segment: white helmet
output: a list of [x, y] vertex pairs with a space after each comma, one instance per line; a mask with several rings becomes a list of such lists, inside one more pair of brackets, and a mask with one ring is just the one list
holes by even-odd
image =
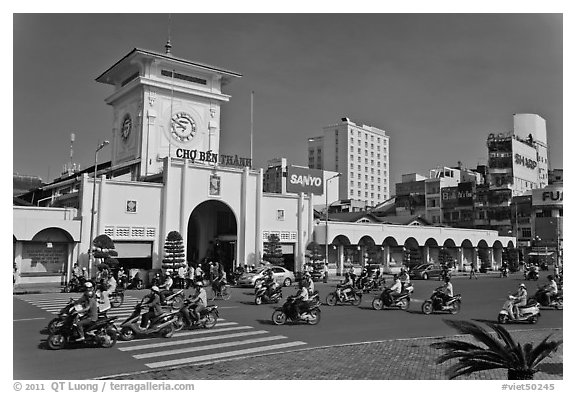
[[84, 286], [85, 286], [86, 289], [92, 288], [93, 286], [94, 285], [90, 282], [86, 282]]
[[158, 286], [155, 285], [151, 287], [151, 290], [155, 292], [159, 292], [159, 290]]
[[524, 283], [522, 283], [518, 285], [520, 286], [518, 287], [526, 288], [525, 284]]

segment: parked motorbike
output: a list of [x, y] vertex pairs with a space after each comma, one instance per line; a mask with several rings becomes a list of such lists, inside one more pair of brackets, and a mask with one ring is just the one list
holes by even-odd
[[105, 315], [100, 315], [97, 321], [87, 328], [84, 329], [84, 335], [85, 339], [81, 342], [74, 341], [79, 337], [77, 325], [78, 320], [80, 316], [77, 311], [82, 306], [74, 306], [64, 320], [59, 326], [55, 326], [54, 332], [50, 334], [47, 340], [48, 347], [54, 350], [58, 350], [63, 348], [70, 343], [83, 343], [83, 345], [98, 346], [105, 348], [109, 348], [114, 346], [117, 340], [118, 332], [114, 322], [117, 317], [107, 317]]
[[447, 311], [452, 314], [456, 314], [460, 311], [461, 307], [461, 295], [459, 294], [455, 295], [445, 303], [444, 302], [441, 296], [442, 292], [441, 293], [442, 286], [434, 290], [430, 298], [423, 303], [422, 308], [423, 313], [427, 315], [437, 311]]
[[330, 306], [334, 306], [339, 303], [346, 304], [351, 304], [357, 306], [361, 304], [362, 298], [362, 291], [355, 288], [352, 288], [350, 293], [347, 299], [342, 292], [340, 286], [337, 286], [336, 290], [328, 294], [326, 298], [326, 304]]
[[524, 272], [524, 276], [526, 280], [532, 280], [537, 281], [539, 278], [539, 274], [537, 270], [532, 270], [532, 269], [528, 271], [526, 271]]
[[287, 321], [300, 322], [304, 322], [311, 325], [315, 325], [319, 323], [321, 316], [321, 311], [315, 299], [308, 300], [308, 310], [297, 315], [293, 305], [296, 298], [295, 296], [289, 296], [283, 306], [275, 309], [272, 315], [272, 320], [275, 325], [284, 325]]
[[131, 315], [126, 318], [127, 319], [120, 324], [120, 338], [125, 341], [129, 341], [138, 336], [144, 336], [153, 335], [158, 333], [161, 336], [167, 338], [171, 337], [175, 332], [174, 323], [176, 321], [179, 310], [166, 311], [160, 315], [150, 320], [148, 328], [141, 328], [140, 323], [143, 305], [143, 300], [135, 305], [134, 309]]
[[278, 303], [282, 295], [282, 287], [276, 284], [270, 287], [266, 286], [261, 286], [259, 290], [256, 292], [255, 299], [255, 305], [259, 305], [263, 303]]
[[376, 310], [381, 310], [385, 308], [398, 308], [402, 310], [408, 309], [410, 302], [412, 293], [414, 289], [412, 284], [409, 283], [405, 285], [403, 290], [398, 297], [396, 297], [392, 303], [388, 294], [390, 291], [389, 289], [385, 289], [379, 296], [374, 298], [372, 302], [372, 307]]
[[556, 295], [552, 295], [550, 299], [550, 303], [548, 303], [548, 300], [545, 294], [546, 290], [544, 286], [539, 287], [534, 296], [530, 298], [539, 303], [541, 307], [547, 307], [554, 308], [558, 310], [563, 309], [563, 294], [560, 290]]
[[139, 278], [139, 277], [138, 273], [137, 273], [133, 275], [127, 284], [127, 289], [135, 289], [140, 290], [144, 288], [143, 280]]
[[515, 297], [511, 295], [509, 295], [507, 300], [503, 305], [501, 310], [498, 316], [498, 323], [503, 324], [514, 322], [526, 322], [534, 324], [537, 322], [540, 315], [540, 304], [533, 299], [529, 299], [526, 305], [519, 307], [519, 316], [517, 319], [514, 315], [511, 319], [510, 314], [510, 310], [512, 310], [513, 304]]
[[83, 292], [85, 288], [84, 287], [85, 284], [88, 280], [82, 276], [78, 277], [73, 275], [67, 285], [65, 285], [62, 289], [62, 291], [66, 293], [75, 292]]
[[[192, 326], [187, 327], [191, 329], [194, 328], [198, 328], [211, 329], [217, 324], [217, 320], [219, 316], [218, 309], [217, 311], [218, 306], [214, 305], [211, 305], [206, 307], [200, 311], [200, 321], [193, 321]], [[187, 325], [183, 314], [182, 309], [191, 307], [192, 303], [189, 299], [186, 299], [183, 306], [179, 311], [173, 323], [175, 331], [179, 331], [183, 329]]]

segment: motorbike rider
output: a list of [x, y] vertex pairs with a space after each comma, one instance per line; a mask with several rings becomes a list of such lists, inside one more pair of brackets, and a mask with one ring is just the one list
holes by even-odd
[[398, 277], [400, 281], [402, 286], [402, 289], [403, 291], [406, 286], [406, 285], [410, 284], [410, 280], [409, 275], [405, 269], [405, 268], [402, 267], [400, 273], [400, 274]]
[[448, 276], [444, 278], [445, 284], [441, 287], [439, 295], [444, 305], [453, 297], [453, 286], [451, 282], [451, 278]]
[[[190, 308], [192, 312], [191, 315], [195, 321], [192, 322], [196, 322], [200, 321], [200, 313], [207, 305], [207, 295], [202, 282], [199, 281], [195, 283], [195, 293], [190, 297], [191, 304]], [[192, 324], [189, 325], [192, 326]]]
[[223, 270], [218, 270], [218, 275], [213, 279], [212, 286], [214, 293], [220, 293], [222, 289], [222, 288], [226, 283], [225, 274]]
[[508, 311], [511, 318], [518, 319], [519, 317], [519, 307], [526, 305], [527, 301], [527, 296], [528, 296], [525, 284], [521, 283], [518, 288], [517, 292], [513, 296], [512, 310], [509, 309]]
[[392, 286], [386, 289], [385, 292], [388, 298], [388, 300], [390, 304], [394, 304], [396, 298], [401, 294], [402, 288], [402, 284], [400, 279], [398, 275], [394, 274], [393, 278], [394, 282]]
[[85, 296], [87, 301], [86, 306], [78, 311], [78, 314], [82, 316], [76, 325], [79, 337], [75, 341], [82, 341], [85, 339], [84, 334], [84, 329], [90, 327], [93, 323], [97, 321], [98, 317], [98, 306], [92, 286], [86, 288], [86, 290], [83, 296]]
[[160, 290], [160, 297], [163, 304], [165, 300], [165, 297], [170, 295], [174, 292], [172, 292], [173, 280], [171, 274], [171, 269], [167, 269], [165, 276], [165, 280], [163, 284], [157, 286]]
[[120, 284], [124, 285], [127, 276], [123, 267], [120, 267], [117, 273], [117, 282]]
[[84, 286], [85, 290], [81, 297], [73, 303], [76, 305], [82, 305], [82, 307], [84, 307], [88, 304], [90, 297], [88, 294], [89, 292], [94, 291], [93, 284], [90, 282], [86, 282]]
[[340, 292], [346, 301], [350, 300], [349, 299], [348, 295], [352, 290], [354, 283], [354, 281], [351, 275], [347, 272], [344, 277], [345, 277], [344, 281], [340, 286]]
[[143, 330], [148, 328], [149, 321], [162, 314], [160, 295], [159, 293], [160, 291], [159, 287], [154, 285], [151, 289], [150, 293], [144, 297], [148, 300], [142, 305], [148, 307], [149, 311], [141, 316], [142, 317], [140, 326]]
[[305, 284], [308, 291], [309, 296], [311, 296], [314, 292], [315, 288], [314, 283], [311, 276], [310, 272], [306, 272], [304, 275]]
[[82, 272], [81, 268], [79, 267], [78, 263], [74, 263], [72, 271], [72, 275], [77, 278], [81, 276]]
[[266, 273], [263, 283], [263, 284], [267, 289], [267, 293], [266, 291], [267, 296], [271, 296], [272, 292], [276, 285], [275, 279], [274, 279], [272, 270], [268, 270]]
[[293, 307], [294, 313], [298, 318], [303, 312], [308, 311], [309, 307], [307, 302], [309, 298], [309, 294], [306, 285], [305, 280], [301, 280], [299, 286], [299, 290], [293, 302]]
[[546, 304], [544, 305], [548, 306], [551, 302], [551, 300], [552, 296], [554, 296], [558, 294], [558, 287], [553, 275], [548, 275], [547, 277], [548, 281], [547, 285], [543, 288], [545, 290], [544, 294], [546, 297]]

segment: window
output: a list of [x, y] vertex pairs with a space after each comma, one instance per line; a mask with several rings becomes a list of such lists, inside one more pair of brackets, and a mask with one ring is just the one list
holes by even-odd
[[353, 161], [354, 157], [353, 154], [350, 154], [350, 161]]
[[350, 183], [350, 187], [354, 187], [354, 181], [351, 181]]
[[368, 142], [365, 142], [365, 148], [369, 147], [368, 146]]
[[284, 221], [285, 215], [285, 210], [283, 209], [278, 209], [277, 212], [277, 220], [280, 221]]
[[361, 148], [358, 148], [358, 154], [361, 154]]
[[354, 142], [354, 138], [351, 137], [350, 140], [350, 144], [352, 144], [353, 146]]
[[362, 170], [361, 167], [362, 169], [361, 165], [358, 165], [358, 171], [361, 171]]
[[374, 136], [372, 134], [370, 137], [371, 142], [372, 141], [374, 140]]
[[374, 149], [374, 145], [375, 144], [371, 143], [371, 149]]
[[374, 193], [370, 193], [372, 200], [374, 197]]
[[360, 181], [361, 178], [361, 176], [360, 172], [357, 176], [357, 177]]
[[354, 163], [353, 165], [351, 162], [350, 167], [351, 170], [354, 169]]
[[521, 228], [521, 233], [523, 238], [530, 238], [532, 237], [531, 232], [531, 228]]
[[187, 75], [165, 70], [161, 70], [161, 74], [162, 76], [166, 76], [172, 78], [183, 80], [199, 84], [206, 85], [207, 81], [203, 79]]
[[381, 194], [377, 194], [377, 198], [380, 199], [381, 199]]
[[359, 198], [361, 195], [361, 191], [358, 191], [357, 194]]
[[371, 160], [371, 165], [374, 165], [374, 160]]
[[359, 162], [361, 162], [361, 158], [359, 155], [357, 158], [358, 163]]
[[371, 173], [374, 174], [374, 168], [371, 168]]
[[377, 159], [380, 159], [380, 153], [377, 154]]
[[353, 153], [354, 152], [354, 148], [352, 145], [350, 148], [350, 152]]
[[365, 192], [365, 197], [368, 198], [368, 192]]
[[365, 163], [367, 166], [368, 162], [368, 158], [365, 158]]
[[365, 175], [365, 180], [368, 181], [368, 175]]

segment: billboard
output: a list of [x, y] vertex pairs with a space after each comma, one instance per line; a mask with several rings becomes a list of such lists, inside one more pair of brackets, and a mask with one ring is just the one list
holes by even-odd
[[562, 206], [563, 202], [563, 185], [555, 185], [544, 188], [532, 190], [532, 206]]
[[475, 184], [471, 182], [466, 182], [462, 183], [459, 183], [457, 189], [458, 187], [458, 206], [472, 206], [474, 201], [473, 202], [473, 198], [475, 193]]
[[288, 166], [287, 171], [286, 191], [290, 193], [302, 193], [319, 195], [323, 194], [324, 187], [323, 170], [304, 168], [305, 167]]

